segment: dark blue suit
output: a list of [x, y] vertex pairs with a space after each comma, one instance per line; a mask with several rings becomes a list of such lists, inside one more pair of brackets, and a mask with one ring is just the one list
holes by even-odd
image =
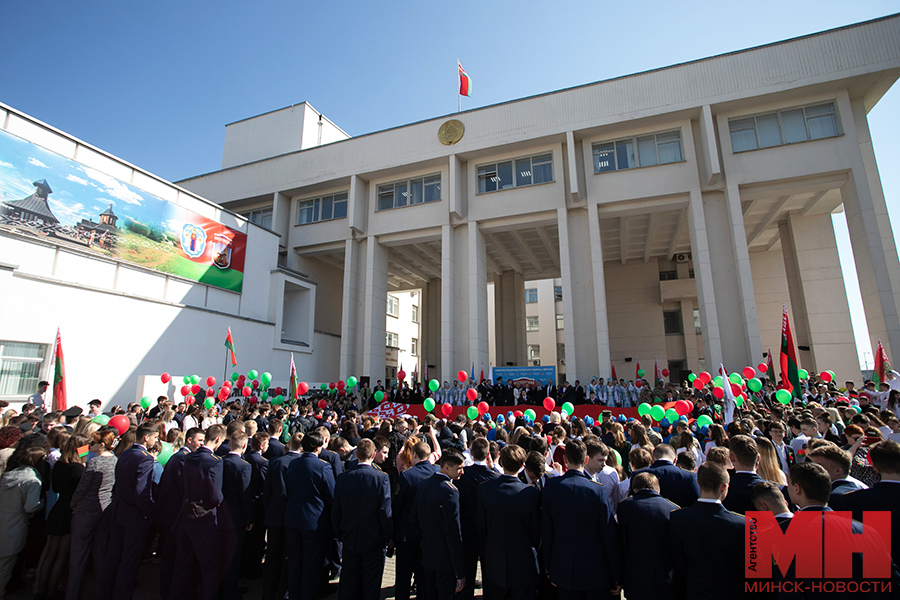
[[253, 523], [251, 487], [252, 466], [237, 454], [229, 453], [223, 459], [223, 491], [224, 501], [220, 510], [223, 514], [219, 520], [219, 529], [221, 533], [221, 550], [223, 558], [222, 596], [226, 600], [234, 600], [237, 596], [238, 577], [240, 573], [241, 559], [247, 526]]
[[663, 460], [657, 460], [647, 468], [636, 471], [631, 476], [644, 471], [654, 474], [660, 482], [660, 495], [682, 507], [692, 506], [699, 497], [700, 492], [695, 474], [682, 470], [670, 462]]
[[299, 452], [289, 452], [268, 461], [267, 477], [264, 482], [263, 503], [265, 508], [266, 544], [266, 554], [264, 574], [264, 587], [263, 600], [281, 600], [285, 594], [279, 592], [287, 587], [286, 575], [287, 571], [283, 568], [286, 555], [286, 542], [284, 526], [284, 518], [287, 499], [285, 483], [285, 476], [291, 462], [301, 457]]
[[622, 583], [626, 597], [653, 600], [669, 600], [674, 597], [672, 590], [673, 572], [674, 567], [669, 549], [669, 521], [671, 513], [679, 507], [653, 490], [642, 489], [620, 503], [617, 508], [618, 532], [624, 570]]
[[486, 466], [474, 464], [465, 468], [456, 485], [459, 491], [460, 499], [460, 519], [464, 551], [466, 585], [463, 590], [459, 593], [459, 597], [469, 599], [474, 597], [474, 587], [479, 557], [483, 557], [483, 546], [478, 535], [476, 509], [478, 487], [483, 483], [498, 478], [499, 474]]
[[864, 522], [863, 511], [891, 511], [891, 531], [892, 553], [896, 564], [899, 549], [900, 551], [900, 482], [889, 481], [880, 481], [871, 488], [849, 492], [837, 498], [832, 497], [832, 508], [836, 511], [851, 511], [855, 520]]
[[[337, 577], [340, 572], [342, 550], [340, 540], [334, 539], [330, 545], [326, 555], [328, 571], [332, 574], [332, 578]], [[344, 472], [344, 465], [337, 453], [321, 448], [319, 455], [319, 459], [327, 462], [331, 465], [335, 482], [340, 474]]]
[[392, 536], [392, 523], [390, 481], [388, 475], [368, 464], [363, 464], [341, 475], [335, 484], [334, 501], [332, 509], [332, 524], [336, 536], [343, 544], [343, 563], [340, 585], [340, 599], [353, 599], [376, 600], [380, 598], [386, 547]]
[[178, 599], [186, 597], [197, 575], [192, 568], [194, 559], [199, 565], [201, 584], [201, 599], [206, 600], [216, 598], [218, 594], [220, 579], [220, 561], [209, 556], [210, 548], [219, 548], [220, 543], [219, 524], [219, 507], [224, 499], [222, 492], [223, 478], [223, 461], [206, 446], [202, 446], [185, 458], [183, 468], [184, 503], [176, 525], [178, 546], [171, 588], [172, 597]]
[[422, 482], [439, 471], [438, 467], [425, 460], [401, 472], [398, 477], [397, 489], [392, 502], [392, 509], [394, 517], [394, 539], [396, 548], [395, 589], [396, 600], [409, 600], [412, 575], [416, 573], [417, 582], [422, 580], [420, 563], [418, 531], [413, 531], [410, 526], [418, 489]]
[[[730, 477], [729, 487], [727, 496], [723, 501], [723, 506], [730, 511], [741, 514], [746, 514], [747, 511], [752, 511], [756, 510], [751, 501], [752, 492], [755, 485], [764, 481], [757, 473], [741, 472], [735, 472]], [[789, 497], [785, 486], [779, 486], [779, 487], [789, 507], [792, 503]]]
[[560, 599], [586, 597], [588, 592], [605, 594], [620, 582], [621, 564], [615, 521], [612, 514], [609, 495], [603, 485], [592, 481], [584, 472], [570, 469], [565, 475], [548, 479], [543, 492], [542, 513], [542, 555], [552, 583], [559, 587]]
[[423, 575], [423, 586], [418, 589], [424, 593], [425, 598], [452, 599], [455, 594], [456, 580], [465, 578], [465, 564], [463, 556], [463, 545], [460, 526], [460, 504], [459, 491], [447, 475], [438, 472], [422, 482], [416, 496], [415, 509], [412, 514], [412, 528], [420, 532], [421, 540], [428, 540], [420, 546]]
[[270, 461], [284, 454], [284, 446], [275, 436], [270, 436], [268, 448], [263, 457]]
[[740, 597], [744, 590], [744, 580], [745, 520], [743, 516], [729, 511], [719, 503], [697, 502], [692, 506], [671, 512], [670, 520], [672, 554], [676, 570], [686, 582], [687, 597], [693, 600], [720, 600], [724, 598]]
[[164, 468], [158, 487], [158, 512], [156, 521], [162, 526], [160, 560], [160, 592], [163, 600], [168, 598], [177, 547], [177, 535], [173, 526], [176, 521], [181, 508], [183, 497], [183, 486], [182, 482], [183, 464], [184, 459], [191, 453], [187, 447], [182, 447], [170, 457]]
[[492, 598], [506, 598], [508, 594], [514, 600], [533, 598], [539, 579], [537, 551], [540, 545], [540, 512], [541, 494], [538, 490], [523, 483], [515, 476], [504, 475], [483, 483], [477, 489], [476, 518], [479, 536], [484, 548], [484, 560], [482, 568], [485, 596]]
[[284, 518], [288, 556], [288, 586], [291, 600], [316, 600], [332, 534], [331, 527], [331, 514], [335, 483], [331, 465], [312, 453], [304, 452], [290, 464], [285, 477], [287, 500]]
[[98, 596], [103, 600], [111, 598], [129, 600], [133, 595], [135, 581], [141, 562], [145, 541], [156, 516], [157, 508], [153, 493], [153, 473], [155, 460], [142, 445], [135, 444], [119, 457], [115, 469], [116, 479], [113, 490], [113, 498], [109, 510], [113, 520], [106, 562], [106, 575], [103, 582], [98, 587]]
[[242, 570], [252, 578], [261, 577], [261, 562], [265, 544], [265, 509], [263, 501], [264, 490], [268, 467], [268, 462], [258, 451], [248, 450], [243, 457], [251, 465], [251, 473], [250, 492], [252, 503], [252, 518], [254, 525], [250, 532], [246, 533], [242, 563]]

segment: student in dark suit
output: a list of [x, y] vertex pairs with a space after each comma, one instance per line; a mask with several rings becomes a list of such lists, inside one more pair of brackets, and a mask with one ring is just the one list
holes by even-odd
[[868, 487], [857, 479], [848, 475], [852, 462], [852, 457], [850, 453], [830, 443], [817, 446], [807, 454], [807, 459], [823, 466], [831, 479], [831, 495], [829, 501], [829, 507], [840, 503], [839, 497], [847, 493], [860, 489], [864, 489]]
[[542, 492], [548, 478], [545, 473], [546, 458], [541, 452], [531, 451], [526, 456], [524, 463], [524, 467], [518, 475], [518, 479], [523, 483]]
[[174, 526], [182, 506], [183, 494], [183, 463], [185, 458], [203, 444], [205, 437], [204, 432], [198, 428], [192, 428], [186, 432], [184, 446], [172, 455], [166, 464], [158, 486], [158, 504], [157, 522], [164, 528], [161, 536], [162, 548], [158, 553], [160, 557], [160, 592], [163, 600], [168, 600], [177, 546], [177, 533]]
[[290, 464], [285, 477], [287, 497], [284, 519], [288, 557], [288, 586], [291, 600], [316, 600], [319, 591], [330, 541], [333, 537], [331, 526], [331, 514], [335, 483], [332, 467], [318, 456], [325, 441], [317, 430], [306, 434], [301, 441], [302, 454]]
[[[333, 477], [336, 482], [338, 476], [344, 471], [344, 466], [338, 454], [327, 449], [327, 447], [331, 439], [331, 431], [326, 427], [319, 427], [316, 431], [322, 436], [323, 442], [323, 446], [319, 454], [319, 458], [329, 463], [332, 468]], [[339, 577], [341, 566], [341, 556], [342, 550], [340, 541], [334, 538], [330, 544], [327, 553], [327, 570], [331, 579], [335, 579]]]
[[539, 582], [538, 551], [540, 544], [540, 507], [541, 495], [539, 491], [519, 481], [516, 475], [525, 463], [526, 453], [521, 447], [513, 445], [502, 448], [499, 458], [504, 474], [495, 479], [480, 484], [477, 489], [476, 518], [479, 536], [484, 548], [484, 563], [482, 567], [484, 595], [489, 599], [533, 600]]
[[699, 489], [696, 475], [681, 469], [674, 465], [676, 454], [674, 449], [669, 444], [660, 444], [655, 447], [653, 453], [654, 461], [649, 467], [635, 472], [634, 474], [644, 471], [648, 471], [656, 476], [659, 482], [661, 495], [668, 500], [682, 507], [691, 506], [699, 496]]
[[[542, 497], [542, 554], [552, 583], [558, 587], [560, 600], [595, 597], [605, 594], [618, 594], [621, 589], [619, 584], [621, 565], [616, 526], [610, 504], [610, 497], [603, 485], [593, 481], [583, 472], [588, 453], [585, 444], [579, 440], [572, 440], [565, 445], [565, 458], [568, 469], [564, 476], [548, 479]], [[577, 527], [572, 519], [577, 514]]]
[[465, 587], [465, 567], [460, 526], [460, 515], [459, 492], [453, 482], [462, 475], [464, 458], [460, 452], [452, 448], [446, 448], [440, 459], [440, 471], [422, 482], [416, 498], [415, 509], [412, 513], [411, 528], [419, 530], [421, 539], [426, 542], [421, 544], [421, 558], [423, 577], [420, 586], [417, 582], [418, 592], [428, 599], [450, 600]]
[[622, 587], [626, 596], [650, 600], [669, 600], [674, 597], [672, 587], [674, 565], [669, 549], [669, 521], [671, 513], [680, 507], [660, 496], [658, 479], [651, 472], [637, 473], [632, 479], [634, 495], [620, 502], [617, 511], [618, 531], [623, 567]]
[[223, 494], [222, 517], [218, 523], [221, 534], [221, 551], [223, 556], [222, 595], [223, 600], [236, 600], [239, 574], [241, 569], [241, 560], [246, 532], [251, 530], [253, 526], [252, 497], [250, 489], [252, 474], [252, 466], [241, 457], [246, 450], [248, 438], [245, 432], [236, 430], [231, 437], [230, 446], [231, 450], [223, 459]]
[[273, 418], [268, 425], [268, 431], [270, 435], [268, 448], [263, 455], [267, 460], [272, 460], [284, 454], [284, 445], [279, 441], [283, 428], [282, 422], [278, 419]]
[[[754, 486], [751, 497], [755, 511], [765, 511], [773, 513], [777, 525], [782, 532], [786, 532], [791, 523], [793, 515], [789, 508], [789, 504], [778, 485], [770, 481], [764, 481]], [[805, 593], [795, 591], [790, 584], [785, 591], [784, 581], [792, 581], [796, 579], [795, 570], [795, 563], [792, 563], [786, 573], [782, 573], [781, 568], [773, 565], [772, 572], [773, 583], [778, 584], [781, 591], [772, 596], [780, 600], [800, 600], [806, 598]], [[758, 533], [765, 534], [765, 526], [757, 523]]]
[[223, 461], [214, 454], [225, 438], [226, 428], [221, 425], [212, 425], [206, 430], [204, 444], [184, 460], [183, 474], [184, 502], [176, 525], [178, 545], [171, 587], [171, 597], [177, 599], [187, 597], [197, 578], [193, 565], [198, 564], [202, 600], [216, 599], [219, 590], [220, 574], [220, 561], [210, 555], [210, 549], [220, 547], [220, 535], [218, 524], [220, 518], [219, 507], [222, 503]]
[[784, 442], [785, 432], [785, 427], [779, 420], [771, 424], [768, 432], [776, 451], [779, 464], [786, 477], [789, 473], [790, 467], [797, 462], [794, 450], [789, 444]]
[[716, 463], [706, 462], [698, 468], [697, 477], [700, 490], [700, 497], [693, 506], [676, 510], [670, 515], [671, 547], [676, 571], [686, 583], [687, 598], [702, 600], [720, 600], [724, 598], [739, 597], [744, 591], [744, 538], [745, 520], [743, 516], [729, 511], [721, 504], [728, 493], [728, 474], [724, 467]]
[[727, 509], [736, 513], [743, 514], [754, 509], [751, 499], [752, 491], [755, 485], [764, 481], [756, 472], [760, 459], [757, 443], [753, 438], [745, 435], [737, 435], [729, 438], [729, 457], [734, 467], [734, 472], [730, 478], [728, 494], [723, 501], [723, 506]]
[[281, 600], [284, 596], [283, 592], [287, 585], [287, 571], [285, 567], [286, 548], [284, 522], [287, 499], [285, 483], [285, 476], [290, 464], [300, 456], [302, 434], [294, 434], [288, 443], [288, 452], [268, 462], [267, 475], [264, 483], [263, 504], [265, 508], [266, 544], [264, 571], [264, 585], [263, 600]]
[[397, 600], [409, 600], [412, 575], [415, 573], [417, 582], [421, 582], [423, 578], [421, 568], [419, 548], [420, 539], [418, 531], [413, 529], [410, 525], [416, 502], [417, 493], [421, 483], [440, 470], [428, 460], [431, 453], [430, 447], [425, 442], [420, 442], [412, 448], [411, 459], [411, 466], [399, 474], [397, 488], [393, 498], [392, 509], [394, 520], [394, 541], [396, 549], [395, 582], [395, 596]]
[[470, 451], [474, 464], [465, 468], [465, 472], [461, 475], [456, 485], [459, 491], [460, 501], [460, 518], [464, 552], [466, 586], [459, 594], [460, 598], [470, 599], [474, 597], [474, 587], [478, 561], [482, 558], [482, 568], [484, 568], [484, 549], [478, 535], [476, 512], [477, 492], [482, 483], [496, 479], [499, 475], [488, 463], [490, 459], [490, 452], [489, 441], [482, 437], [474, 439]]
[[135, 581], [141, 562], [145, 541], [156, 516], [157, 508], [153, 492], [153, 473], [155, 461], [146, 448], [156, 445], [160, 430], [154, 425], [146, 423], [137, 428], [135, 435], [136, 443], [120, 455], [116, 464], [112, 503], [108, 509], [112, 517], [111, 533], [106, 553], [105, 569], [106, 573], [102, 583], [98, 587], [98, 595], [102, 600], [115, 599], [130, 600], [133, 596]]
[[216, 451], [216, 455], [221, 458], [223, 458], [231, 452], [230, 442], [233, 435], [238, 432], [244, 432], [245, 430], [243, 421], [233, 420], [226, 424], [222, 424], [226, 426], [226, 438]]
[[572, 398], [572, 404], [577, 405], [584, 404], [586, 396], [585, 391], [579, 380], [576, 380], [571, 388]]
[[265, 484], [268, 470], [268, 462], [262, 455], [267, 448], [269, 438], [267, 432], [258, 432], [249, 441], [249, 448], [244, 455], [244, 459], [251, 465], [251, 473], [250, 490], [253, 528], [247, 532], [245, 539], [242, 563], [242, 570], [250, 579], [262, 578], [261, 562], [265, 544], [265, 513], [263, 500]]
[[356, 448], [358, 463], [356, 468], [339, 476], [336, 483], [331, 517], [334, 531], [337, 537], [343, 544], [342, 568], [339, 593], [341, 600], [361, 599], [366, 600], [376, 600], [380, 598], [385, 559], [385, 549], [392, 537], [392, 519], [389, 475], [374, 467], [375, 444], [370, 439], [361, 439]]

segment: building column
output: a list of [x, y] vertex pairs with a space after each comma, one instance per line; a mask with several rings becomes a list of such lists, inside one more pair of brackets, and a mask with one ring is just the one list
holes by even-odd
[[[791, 213], [787, 220], [778, 224], [792, 309], [794, 338], [800, 354], [800, 365], [813, 373], [833, 368], [839, 375], [839, 381], [858, 380], [861, 376], [856, 345], [849, 314], [849, 307], [844, 289], [844, 283], [830, 214], [803, 216]], [[799, 348], [808, 347], [808, 351]]]
[[420, 378], [424, 376], [424, 365], [429, 364], [435, 367], [429, 367], [429, 379], [441, 379], [440, 367], [441, 363], [441, 279], [432, 277], [422, 289], [422, 300], [420, 306], [420, 315], [422, 334], [420, 353]]
[[[739, 189], [736, 184], [727, 184], [725, 192], [725, 201], [728, 224], [731, 234], [739, 303], [739, 311], [743, 333], [743, 343], [744, 365], [753, 365], [762, 359], [762, 353], [758, 319], [753, 288], [753, 281]], [[739, 369], [739, 365], [735, 364], [732, 368]]]
[[[591, 257], [591, 265], [593, 276], [594, 305], [596, 322], [596, 340], [599, 370], [598, 375], [602, 377], [611, 375], [611, 360], [609, 338], [609, 330], [605, 282], [604, 261], [600, 233], [598, 207], [594, 202], [588, 202], [588, 220], [590, 239]], [[567, 331], [570, 325], [565, 321], [564, 325]]]
[[565, 331], [566, 377], [571, 383], [578, 379], [584, 381], [601, 372], [598, 354], [598, 343], [595, 337], [598, 331], [592, 258], [594, 250], [587, 252], [585, 248], [590, 248], [592, 240], [588, 222], [589, 214], [587, 208], [572, 209], [560, 208], [558, 212], [558, 223]]
[[[374, 236], [368, 236], [367, 241], [365, 263], [365, 279], [363, 325], [363, 343], [362, 374], [369, 377], [371, 381], [384, 380], [386, 356], [385, 351], [387, 294], [387, 251]], [[348, 376], [342, 372], [341, 377]]]
[[442, 226], [441, 283], [440, 372], [441, 377], [449, 380], [448, 374], [453, 373], [454, 363], [454, 238], [453, 227], [447, 224]]
[[[469, 368], [474, 364], [476, 369], [482, 364], [488, 363], [489, 353], [487, 306], [487, 259], [484, 235], [479, 230], [477, 222], [472, 221], [468, 222], [468, 268], [469, 338]], [[476, 377], [471, 372], [469, 376]]]
[[692, 299], [681, 299], [680, 303], [682, 316], [682, 322], [687, 364], [687, 368], [695, 373], [699, 373], [699, 351], [693, 313], [694, 309], [694, 303]]
[[522, 275], [513, 270], [505, 271], [495, 278], [494, 289], [495, 331], [495, 366], [506, 366], [509, 362], [514, 366], [522, 366], [526, 364], [525, 311], [524, 280]]
[[705, 368], [709, 370], [723, 360], [721, 333], [719, 328], [709, 247], [702, 195], [699, 189], [690, 191], [690, 203], [687, 211], [692, 257], [694, 268], [704, 350]]
[[[339, 372], [341, 377], [353, 374], [362, 374], [359, 370], [362, 364], [356, 360], [360, 346], [360, 340], [357, 334], [362, 331], [358, 326], [357, 320], [361, 312], [360, 276], [362, 271], [360, 263], [361, 250], [360, 243], [352, 239], [348, 239], [345, 243], [345, 249], [343, 279], [341, 342]], [[370, 387], [374, 386], [376, 379], [372, 379]]]

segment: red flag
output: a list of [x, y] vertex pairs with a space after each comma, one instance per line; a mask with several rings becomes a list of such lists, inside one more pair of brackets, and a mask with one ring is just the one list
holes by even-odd
[[618, 381], [618, 377], [617, 376], [615, 367], [613, 362], [611, 360], [611, 371], [612, 373], [611, 378], [616, 381]]
[[480, 374], [479, 383], [484, 380], [484, 375], [483, 366], [483, 362], [481, 365], [481, 369]]
[[892, 368], [880, 339], [878, 343], [875, 355], [875, 363], [873, 375], [873, 379], [877, 385], [886, 381], [886, 373], [892, 370]]
[[53, 388], [53, 392], [54, 410], [61, 411], [65, 411], [67, 407], [65, 372], [63, 351], [61, 345], [61, 334], [58, 328], [55, 344], [55, 349], [54, 354], [55, 358]]
[[296, 401], [298, 396], [297, 393], [297, 388], [298, 384], [293, 354], [291, 351], [291, 365], [289, 382], [289, 396], [291, 401]]
[[797, 398], [801, 398], [801, 389], [799, 375], [799, 369], [786, 306], [783, 306], [782, 334], [782, 345], [780, 357], [780, 362], [782, 377], [782, 382], [784, 389], [791, 391], [793, 396]]
[[228, 330], [227, 335], [224, 346], [230, 351], [230, 357], [233, 368], [237, 364], [236, 360], [235, 349], [231, 331], [229, 326]]
[[458, 71], [460, 83], [459, 91], [459, 95], [464, 96], [471, 97], [471, 79], [458, 61]]
[[639, 372], [641, 370], [639, 360], [639, 358], [636, 358], [636, 361], [635, 380], [641, 379], [641, 375], [640, 377]]

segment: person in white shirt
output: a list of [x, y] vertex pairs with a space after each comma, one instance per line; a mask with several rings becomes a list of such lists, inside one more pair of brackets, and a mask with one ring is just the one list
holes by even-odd
[[801, 434], [792, 440], [790, 444], [794, 451], [797, 463], [801, 463], [805, 461], [806, 449], [809, 440], [820, 437], [817, 424], [815, 420], [807, 417], [800, 422], [800, 428]]
[[38, 392], [28, 397], [28, 402], [34, 405], [36, 413], [40, 414], [46, 412], [45, 402], [43, 397], [49, 387], [49, 383], [46, 381], [40, 381], [38, 384]]
[[783, 423], [775, 422], [769, 427], [769, 434], [774, 445], [779, 464], [786, 477], [789, 475], [790, 466], [794, 463], [795, 455], [792, 448], [784, 442], [785, 431]]
[[585, 473], [589, 475], [592, 480], [603, 485], [605, 487], [611, 503], [613, 516], [615, 514], [620, 499], [619, 495], [620, 491], [618, 472], [614, 468], [607, 465], [607, 459], [609, 455], [609, 448], [603, 442], [591, 442], [587, 444], [587, 459], [585, 465]]

